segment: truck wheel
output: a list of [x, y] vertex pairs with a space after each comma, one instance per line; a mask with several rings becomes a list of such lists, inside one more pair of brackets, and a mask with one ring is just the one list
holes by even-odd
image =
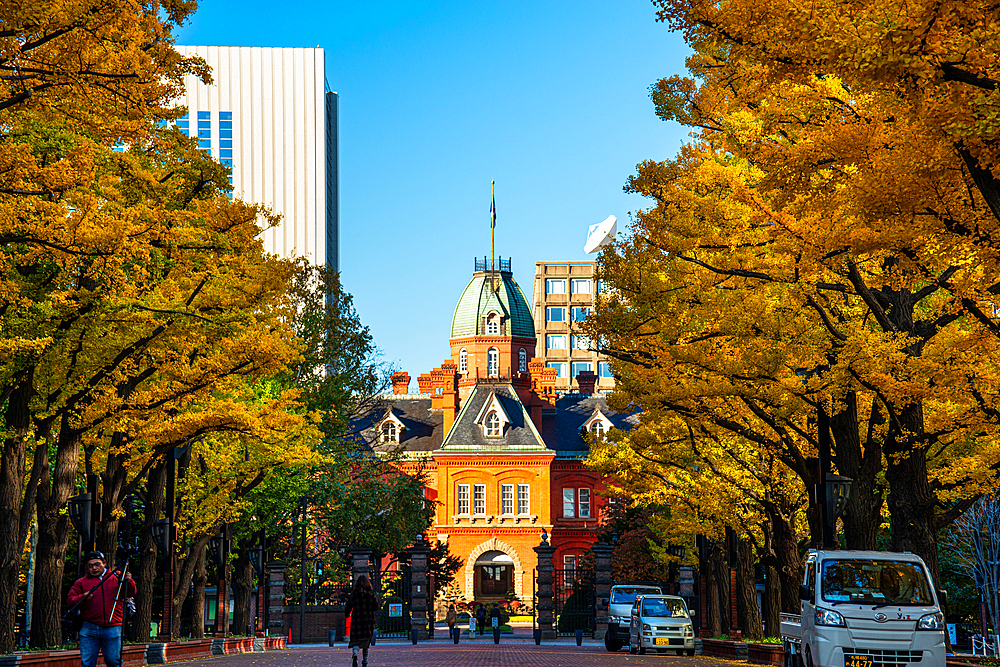
[[803, 659], [802, 661], [805, 667], [814, 667], [813, 662], [811, 657], [811, 653], [808, 646], [804, 647]]
[[636, 647], [630, 644], [629, 647], [629, 653], [634, 655], [636, 652]]
[[687, 656], [694, 656], [695, 654], [695, 649], [686, 649], [686, 652]]
[[613, 635], [610, 629], [605, 633], [605, 646], [607, 651], [611, 652], [615, 652], [619, 651], [622, 645], [617, 636], [617, 631]]
[[638, 648], [638, 654], [641, 655], [645, 655], [647, 651], [645, 647], [640, 644]]

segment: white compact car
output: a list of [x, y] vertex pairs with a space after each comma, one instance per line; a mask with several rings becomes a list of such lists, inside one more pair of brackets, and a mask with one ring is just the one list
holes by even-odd
[[649, 650], [660, 651], [675, 650], [678, 655], [694, 655], [694, 633], [691, 615], [682, 597], [663, 595], [642, 595], [635, 600], [631, 612], [631, 622], [629, 630], [629, 653], [645, 654]]

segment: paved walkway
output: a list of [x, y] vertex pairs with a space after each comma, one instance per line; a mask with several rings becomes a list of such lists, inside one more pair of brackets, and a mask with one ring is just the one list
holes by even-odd
[[[682, 657], [661, 654], [644, 656], [630, 655], [624, 650], [614, 654], [607, 652], [603, 646], [595, 643], [578, 647], [573, 643], [545, 643], [538, 647], [532, 642], [502, 641], [499, 645], [484, 641], [463, 642], [458, 645], [436, 641], [421, 643], [415, 646], [408, 643], [380, 641], [370, 650], [368, 667], [642, 667], [646, 666], [675, 667], [733, 667], [734, 663], [702, 656]], [[184, 667], [350, 667], [352, 651], [343, 644], [334, 647], [307, 645], [293, 646], [287, 650], [262, 653], [247, 653], [184, 663]]]

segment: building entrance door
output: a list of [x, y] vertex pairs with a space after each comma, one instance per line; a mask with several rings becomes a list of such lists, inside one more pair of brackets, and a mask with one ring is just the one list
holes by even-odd
[[511, 565], [485, 565], [480, 567], [480, 591], [482, 595], [494, 597], [505, 597], [512, 586], [512, 573], [513, 569]]

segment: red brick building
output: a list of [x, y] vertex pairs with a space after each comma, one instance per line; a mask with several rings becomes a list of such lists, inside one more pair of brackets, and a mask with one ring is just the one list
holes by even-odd
[[449, 543], [450, 551], [465, 562], [455, 579], [465, 599], [501, 599], [512, 589], [519, 598], [531, 598], [531, 575], [537, 563], [533, 548], [539, 544], [544, 530], [556, 550], [555, 567], [569, 569], [594, 541], [605, 503], [602, 480], [583, 465], [588, 446], [583, 434], [605, 432], [608, 428], [628, 426], [625, 416], [614, 413], [594, 390], [597, 376], [591, 372], [578, 377], [579, 391], [556, 393], [556, 372], [535, 357], [536, 334], [530, 307], [510, 271], [510, 260], [501, 260], [495, 272], [487, 270], [486, 262], [478, 259], [474, 275], [461, 294], [453, 319], [449, 344], [450, 356], [441, 366], [416, 378], [420, 393], [409, 393], [410, 376], [402, 371], [393, 375], [393, 394], [385, 396], [371, 416], [365, 433], [381, 449], [400, 449], [411, 464], [423, 463], [429, 473], [428, 498], [437, 502], [437, 515], [428, 537]]

